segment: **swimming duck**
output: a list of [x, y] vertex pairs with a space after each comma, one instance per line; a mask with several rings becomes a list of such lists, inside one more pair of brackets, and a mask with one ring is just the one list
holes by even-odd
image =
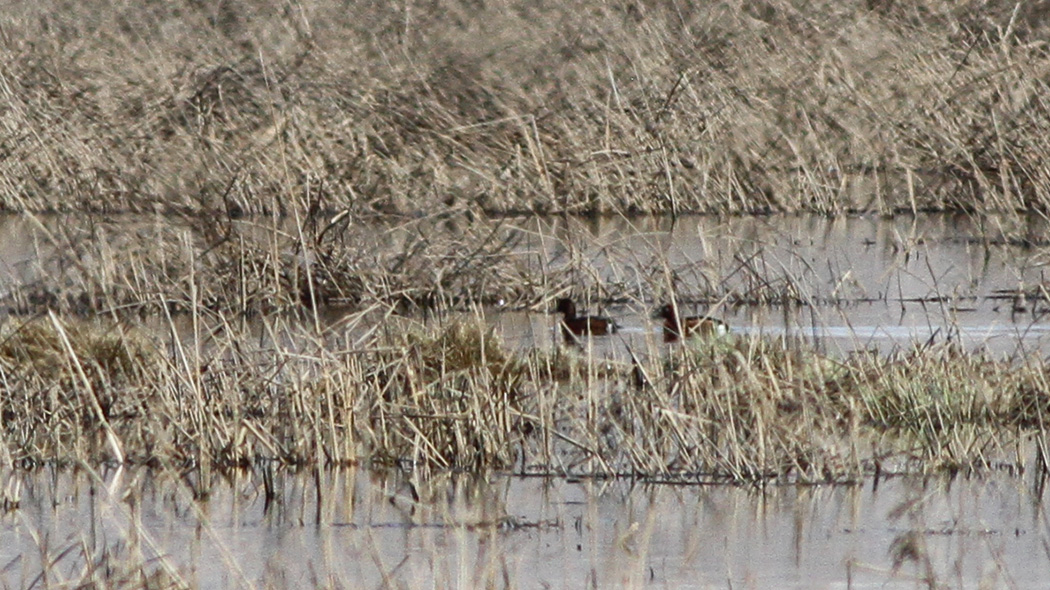
[[586, 335], [603, 335], [615, 333], [619, 327], [613, 319], [597, 316], [578, 316], [575, 304], [571, 298], [561, 298], [557, 300], [554, 312], [564, 314], [560, 323], [563, 334], [567, 340], [573, 340], [575, 336]]
[[657, 309], [654, 313], [654, 319], [664, 319], [663, 330], [665, 342], [677, 341], [680, 337], [715, 336], [726, 335], [729, 330], [727, 324], [720, 319], [704, 316], [694, 316], [679, 318], [673, 304], [666, 304]]

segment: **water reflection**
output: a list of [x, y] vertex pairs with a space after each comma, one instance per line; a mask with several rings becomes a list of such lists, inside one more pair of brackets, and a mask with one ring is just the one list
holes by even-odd
[[1041, 588], [1050, 574], [1048, 524], [1042, 504], [1045, 494], [1023, 478], [1000, 476], [978, 479], [889, 479], [876, 486], [796, 487], [667, 486], [609, 482], [442, 475], [427, 478], [352, 470], [314, 473], [246, 473], [213, 481], [205, 499], [196, 499], [181, 477], [150, 471], [110, 471], [97, 481], [85, 473], [43, 471], [7, 475], [22, 481], [21, 507], [0, 519], [0, 578], [7, 587], [31, 587], [44, 557], [55, 562], [49, 571], [50, 580], [82, 581], [86, 565], [106, 556], [111, 572], [132, 563], [149, 571], [164, 568], [193, 586], [254, 587], [498, 586], [527, 587], [753, 587], [764, 588], [965, 586]]

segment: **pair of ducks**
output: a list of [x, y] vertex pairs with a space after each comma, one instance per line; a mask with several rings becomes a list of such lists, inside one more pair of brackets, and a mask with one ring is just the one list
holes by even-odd
[[[666, 304], [657, 309], [651, 317], [664, 320], [663, 331], [665, 342], [672, 342], [684, 337], [722, 335], [728, 333], [728, 325], [719, 319], [702, 316], [678, 317], [674, 304]], [[561, 329], [567, 341], [581, 335], [604, 335], [616, 332], [619, 326], [610, 318], [595, 316], [578, 316], [574, 301], [569, 298], [559, 298], [556, 303], [555, 313], [562, 313]]]

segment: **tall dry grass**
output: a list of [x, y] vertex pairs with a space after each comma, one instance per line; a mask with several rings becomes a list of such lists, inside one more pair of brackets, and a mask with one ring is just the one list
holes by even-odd
[[658, 480], [844, 482], [879, 473], [1046, 469], [1046, 426], [1050, 409], [1050, 388], [1044, 363], [1024, 365], [962, 353], [945, 344], [887, 358], [865, 355], [836, 360], [784, 342], [746, 338], [716, 339], [659, 352], [632, 364], [591, 357], [586, 347], [524, 352], [510, 350], [479, 319], [438, 322], [425, 326], [402, 318], [364, 315], [350, 319], [359, 323], [320, 333], [301, 323], [272, 318], [248, 328], [222, 318], [201, 317], [180, 328], [172, 323], [173, 338], [147, 337], [144, 327], [101, 320], [61, 320], [57, 315], [6, 328], [0, 348], [0, 412], [3, 416], [2, 456], [6, 465], [73, 464], [114, 461], [156, 465], [203, 474], [261, 463], [296, 465], [399, 464], [421, 468], [609, 477], [624, 475]]
[[321, 1], [286, 4], [241, 0], [206, 6], [186, 1], [145, 4], [96, 0], [80, 4], [46, 0], [7, 7], [0, 33], [0, 155], [0, 208], [17, 210], [166, 211], [302, 215], [325, 211], [426, 214], [450, 210], [498, 212], [708, 212], [961, 210], [970, 212], [1048, 210], [1050, 190], [1043, 155], [1048, 151], [1046, 9], [1042, 3], [848, 2], [747, 1], [731, 3], [461, 1], [355, 4]]
[[179, 221], [156, 216], [114, 217], [100, 215], [81, 218], [28, 215], [10, 231], [20, 244], [36, 245], [28, 261], [19, 261], [24, 273], [10, 272], [0, 291], [0, 307], [20, 314], [37, 313], [52, 309], [68, 313], [156, 316], [166, 313], [233, 312], [244, 316], [279, 312], [310, 313], [381, 304], [407, 308], [460, 306], [470, 303], [532, 304], [548, 296], [551, 288], [535, 255], [520, 247], [525, 234], [501, 221], [466, 220], [460, 217], [404, 220], [394, 223], [361, 223], [342, 217], [335, 224], [285, 220], [232, 220]]

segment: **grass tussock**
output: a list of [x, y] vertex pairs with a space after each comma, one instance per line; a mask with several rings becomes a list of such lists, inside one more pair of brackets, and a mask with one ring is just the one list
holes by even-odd
[[513, 357], [490, 331], [483, 331], [476, 326], [456, 323], [436, 334], [413, 332], [395, 335], [393, 346], [378, 355], [376, 364], [366, 377], [374, 402], [370, 404], [368, 417], [371, 446], [378, 459], [385, 461], [406, 460], [472, 470], [511, 468], [520, 439], [521, 411], [528, 368], [524, 359]]
[[949, 344], [923, 348], [888, 358], [862, 353], [841, 361], [772, 341], [741, 340], [731, 344], [719, 343], [686, 354], [669, 369], [666, 386], [679, 398], [673, 402], [683, 417], [702, 427], [685, 430], [672, 419], [660, 429], [691, 434], [688, 446], [698, 450], [692, 461], [704, 460], [715, 472], [731, 474], [735, 480], [788, 476], [818, 481], [858, 477], [873, 470], [895, 472], [984, 469], [1006, 466], [1021, 470], [1035, 447], [1027, 446], [1044, 435], [1042, 422], [1050, 409], [1045, 368], [1037, 365], [1022, 368], [961, 351]]
[[346, 8], [340, 2], [313, 2], [278, 11], [268, 2], [237, 0], [210, 7], [186, 1], [149, 5], [98, 0], [72, 5], [49, 1], [19, 4], [5, 14], [0, 77], [6, 104], [0, 122], [10, 133], [0, 168], [0, 208], [21, 210], [172, 211], [301, 215], [327, 210], [386, 214], [465, 210], [496, 212], [706, 212], [963, 210], [970, 211], [1048, 210], [1050, 187], [1042, 156], [1047, 150], [1045, 5], [1029, 4], [850, 2], [795, 3], [788, 0], [680, 5], [646, 2], [601, 3], [582, 0], [542, 6], [533, 0], [383, 4]]
[[47, 380], [57, 378], [64, 382], [72, 383], [74, 364], [78, 365], [88, 376], [92, 383], [101, 387], [116, 383], [134, 383], [141, 380], [142, 370], [152, 362], [156, 353], [147, 339], [138, 331], [104, 319], [91, 320], [73, 319], [55, 322], [49, 316], [21, 322], [10, 319], [0, 337], [0, 364], [9, 375], [30, 375]]
[[1022, 365], [962, 353], [948, 345], [928, 347], [887, 358], [863, 354], [836, 360], [782, 341], [741, 338], [714, 339], [671, 348], [635, 365], [591, 358], [585, 350], [511, 351], [491, 331], [468, 319], [423, 327], [389, 319], [347, 348], [334, 333], [320, 336], [296, 323], [272, 322], [255, 342], [229, 323], [198, 328], [207, 338], [145, 347], [138, 339], [62, 323], [69, 345], [59, 345], [50, 325], [10, 328], [2, 350], [3, 457], [13, 465], [115, 460], [209, 470], [272, 461], [288, 464], [407, 463], [422, 467], [560, 474], [744, 481], [852, 481], [866, 474], [1032, 468], [1045, 448], [1050, 386], [1043, 364]]

